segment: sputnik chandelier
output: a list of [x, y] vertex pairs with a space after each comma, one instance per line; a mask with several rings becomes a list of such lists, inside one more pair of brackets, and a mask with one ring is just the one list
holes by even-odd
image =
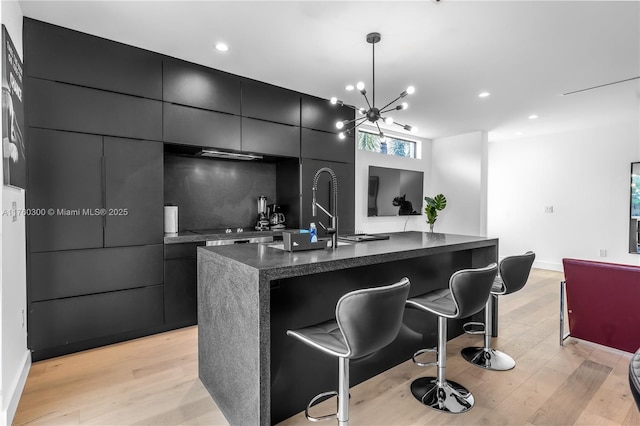
[[[384, 134], [380, 128], [378, 121], [383, 120], [386, 125], [396, 124], [408, 131], [417, 132], [417, 127], [395, 122], [391, 116], [382, 116], [392, 111], [408, 109], [408, 104], [404, 102], [398, 105], [392, 106], [399, 100], [415, 92], [415, 88], [411, 85], [395, 99], [380, 108], [375, 107], [375, 44], [381, 40], [381, 33], [373, 32], [366, 35], [366, 41], [372, 45], [373, 54], [372, 69], [372, 99], [370, 103], [364, 82], [358, 82], [355, 87], [363, 96], [367, 104], [368, 108], [360, 108], [346, 104], [335, 97], [331, 98], [331, 104], [344, 105], [354, 108], [361, 116], [351, 120], [338, 121], [335, 126], [342, 131], [338, 135], [342, 140], [356, 128], [367, 121], [376, 125], [379, 133], [380, 141], [384, 142], [386, 139]], [[345, 90], [350, 91], [354, 89], [354, 85], [348, 85]]]

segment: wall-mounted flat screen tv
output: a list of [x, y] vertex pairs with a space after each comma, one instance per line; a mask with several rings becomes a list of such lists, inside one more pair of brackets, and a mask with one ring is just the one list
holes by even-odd
[[423, 197], [423, 172], [397, 169], [373, 166], [369, 166], [368, 185], [368, 195], [367, 208], [369, 217], [376, 216], [396, 216], [417, 215], [421, 214]]

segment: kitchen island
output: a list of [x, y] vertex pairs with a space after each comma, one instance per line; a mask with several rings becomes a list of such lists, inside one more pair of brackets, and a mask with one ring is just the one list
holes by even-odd
[[[230, 423], [236, 425], [265, 425], [279, 422], [304, 409], [308, 401], [317, 393], [337, 389], [337, 361], [286, 336], [286, 329], [303, 327], [333, 318], [337, 300], [345, 293], [354, 289], [390, 284], [405, 276], [411, 280], [410, 297], [438, 288], [447, 288], [450, 274], [460, 269], [483, 266], [497, 261], [498, 241], [490, 238], [436, 233], [404, 232], [389, 234], [390, 239], [343, 245], [333, 249], [287, 253], [273, 244], [247, 244], [230, 246], [198, 248], [198, 339], [199, 377]], [[393, 343], [377, 353], [351, 362], [351, 386], [355, 385], [410, 358], [417, 349], [435, 346], [437, 338], [436, 317], [407, 308], [399, 336]], [[464, 320], [450, 321], [449, 338], [461, 334]]]

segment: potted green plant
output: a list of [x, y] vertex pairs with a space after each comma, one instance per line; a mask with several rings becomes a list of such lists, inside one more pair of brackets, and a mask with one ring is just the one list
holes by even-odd
[[446, 207], [447, 203], [446, 197], [442, 194], [439, 194], [432, 198], [425, 196], [424, 198], [427, 204], [424, 209], [424, 211], [427, 216], [427, 221], [430, 226], [430, 232], [433, 232], [434, 225], [437, 219], [438, 215], [438, 211], [442, 210]]

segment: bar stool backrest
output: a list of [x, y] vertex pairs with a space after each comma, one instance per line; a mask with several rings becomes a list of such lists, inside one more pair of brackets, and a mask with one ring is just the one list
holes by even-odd
[[455, 272], [450, 279], [449, 286], [455, 303], [458, 309], [458, 314], [453, 318], [462, 318], [470, 316], [482, 310], [487, 302], [494, 280], [497, 274], [497, 263], [492, 263], [484, 268], [470, 269], [466, 269]]
[[347, 358], [359, 358], [370, 354], [388, 345], [397, 337], [403, 318], [404, 308], [409, 291], [410, 285], [408, 278], [404, 278], [393, 285], [356, 290], [346, 294], [339, 299], [336, 306], [336, 320], [344, 338], [349, 351]]
[[505, 295], [518, 291], [523, 288], [526, 283], [534, 261], [535, 259], [535, 253], [529, 251], [524, 254], [506, 257], [500, 262], [500, 275], [506, 289]]

